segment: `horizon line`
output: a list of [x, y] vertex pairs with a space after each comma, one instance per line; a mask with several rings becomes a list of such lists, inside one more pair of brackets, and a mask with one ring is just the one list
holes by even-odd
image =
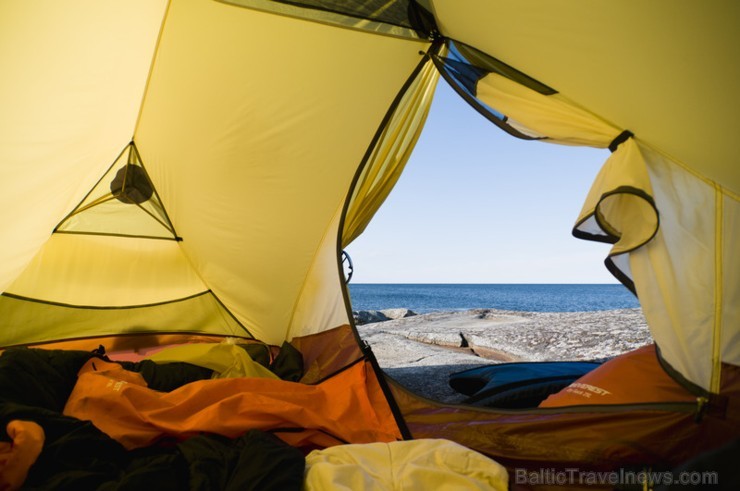
[[623, 283], [615, 282], [606, 283], [602, 282], [597, 283], [577, 282], [561, 282], [555, 283], [545, 282], [541, 283], [529, 282], [502, 282], [498, 283], [494, 282], [350, 282], [349, 285], [416, 285], [616, 285], [625, 286], [621, 284]]

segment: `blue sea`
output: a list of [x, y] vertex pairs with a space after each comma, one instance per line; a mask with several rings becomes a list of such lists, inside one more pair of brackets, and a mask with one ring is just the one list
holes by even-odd
[[621, 284], [349, 284], [353, 310], [380, 310], [392, 308], [406, 308], [418, 313], [427, 313], [437, 311], [450, 311], [486, 308], [520, 311], [551, 312], [571, 312], [607, 310], [640, 307], [636, 297]]

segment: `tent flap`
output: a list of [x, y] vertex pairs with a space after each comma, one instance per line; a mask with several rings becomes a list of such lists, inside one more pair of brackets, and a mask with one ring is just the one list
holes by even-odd
[[[735, 298], [738, 282], [733, 270], [729, 269], [736, 254], [727, 252], [724, 244], [737, 242], [737, 228], [735, 211], [730, 211], [730, 221], [724, 208], [735, 209], [738, 200], [730, 192], [656, 150], [637, 135], [618, 129], [559, 94], [546, 95], [499, 74], [490, 73], [476, 81], [476, 97], [529, 133], [541, 135], [542, 141], [607, 148], [614, 150], [594, 182], [573, 231], [575, 236], [614, 244], [606, 261], [607, 268], [624, 284], [638, 295], [649, 326], [665, 361], [690, 382], [708, 391], [718, 392], [720, 387], [719, 375], [722, 362], [737, 364], [739, 360], [722, 357], [723, 335], [728, 329], [734, 333], [740, 324], [736, 309], [722, 304], [729, 288], [731, 297]], [[728, 274], [735, 280], [724, 281]]]
[[385, 123], [354, 187], [345, 220], [342, 235], [342, 246], [346, 247], [361, 234], [394, 187], [404, 168], [419, 137], [428, 113], [439, 75], [431, 61], [427, 60], [420, 64], [391, 114], [389, 120]]

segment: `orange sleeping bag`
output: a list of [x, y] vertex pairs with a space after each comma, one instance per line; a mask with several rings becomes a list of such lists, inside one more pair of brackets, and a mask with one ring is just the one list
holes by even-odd
[[575, 381], [557, 393], [549, 396], [538, 407], [559, 407], [577, 405], [610, 404], [628, 404], [674, 402], [694, 402], [697, 398], [665, 372], [658, 359], [655, 344], [651, 344], [635, 350], [625, 353], [610, 360]]
[[369, 366], [361, 361], [315, 386], [280, 380], [257, 378], [212, 379], [193, 382], [167, 393], [149, 389], [141, 375], [123, 369], [119, 364], [92, 359], [79, 371], [78, 380], [64, 408], [64, 414], [92, 422], [98, 428], [129, 449], [147, 446], [166, 436], [182, 439], [202, 432], [213, 433], [233, 438], [250, 429], [272, 430], [305, 429], [297, 439], [289, 431], [275, 433], [289, 443], [323, 447], [344, 442], [353, 443], [388, 442], [399, 440], [401, 436], [388, 404], [376, 404], [383, 396], [373, 377], [368, 384]]

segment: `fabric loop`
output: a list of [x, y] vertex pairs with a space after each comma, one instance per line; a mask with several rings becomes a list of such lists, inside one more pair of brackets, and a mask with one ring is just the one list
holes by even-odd
[[612, 153], [615, 152], [619, 145], [628, 139], [634, 137], [634, 134], [628, 130], [624, 130], [609, 144], [608, 148]]

